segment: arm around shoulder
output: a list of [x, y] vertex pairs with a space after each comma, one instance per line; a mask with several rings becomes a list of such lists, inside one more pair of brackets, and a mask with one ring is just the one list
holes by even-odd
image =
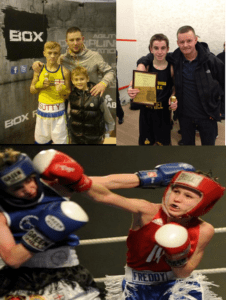
[[137, 65], [142, 64], [146, 67], [153, 61], [153, 55], [152, 53], [148, 53], [147, 55], [142, 57], [137, 61]]

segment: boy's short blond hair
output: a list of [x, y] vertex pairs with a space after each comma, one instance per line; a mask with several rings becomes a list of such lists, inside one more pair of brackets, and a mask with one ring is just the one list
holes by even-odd
[[7, 148], [2, 152], [0, 152], [0, 170], [2, 170], [7, 167], [15, 163], [18, 159], [21, 153], [21, 152], [15, 150], [11, 148]]
[[54, 41], [49, 41], [45, 43], [44, 46], [44, 51], [47, 49], [52, 49], [58, 47], [61, 51], [61, 48], [60, 44]]
[[71, 76], [71, 77], [78, 76], [82, 74], [82, 75], [86, 76], [87, 80], [89, 77], [87, 69], [81, 66], [77, 66], [73, 71], [72, 69]]

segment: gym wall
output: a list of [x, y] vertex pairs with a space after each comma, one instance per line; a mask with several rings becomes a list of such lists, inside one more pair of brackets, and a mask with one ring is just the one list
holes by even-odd
[[[62, 48], [62, 54], [66, 49], [66, 30], [70, 27], [76, 26], [82, 30], [87, 48], [98, 51], [111, 66], [116, 70], [116, 4], [115, 0], [92, 3], [87, 2], [83, 3], [71, 0], [31, 0], [3, 0], [0, 4], [0, 21], [1, 25], [0, 42], [0, 54], [1, 70], [0, 77], [1, 113], [2, 117], [0, 121], [0, 144], [9, 143], [34, 143], [35, 114], [38, 103], [37, 101], [38, 95], [32, 95], [29, 90], [33, 74], [32, 65], [34, 61], [39, 60], [44, 62], [43, 53], [44, 42], [53, 40], [59, 42]], [[116, 85], [114, 81], [111, 87], [106, 90], [105, 95], [105, 100], [114, 118], [116, 114], [116, 102], [115, 89]]]

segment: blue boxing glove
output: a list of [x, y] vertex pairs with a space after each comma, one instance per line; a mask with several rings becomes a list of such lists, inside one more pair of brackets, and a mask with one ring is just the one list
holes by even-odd
[[156, 166], [154, 170], [150, 170], [140, 171], [136, 173], [135, 174], [139, 177], [140, 183], [139, 187], [146, 188], [152, 188], [164, 186], [167, 186], [170, 182], [174, 175], [178, 172], [182, 170], [195, 172], [195, 168], [191, 165], [186, 163], [167, 163], [169, 164], [165, 164]]
[[47, 204], [37, 217], [39, 217], [34, 227], [32, 228], [25, 234], [22, 237], [21, 243], [30, 251], [36, 253], [44, 251], [50, 247], [55, 243], [64, 239], [71, 233], [77, 230], [88, 222], [88, 217], [84, 210], [80, 206], [74, 202], [70, 201], [65, 201], [61, 202], [55, 202]]

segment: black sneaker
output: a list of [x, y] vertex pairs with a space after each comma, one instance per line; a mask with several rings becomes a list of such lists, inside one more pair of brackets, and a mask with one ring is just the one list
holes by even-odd
[[119, 125], [123, 124], [124, 120], [124, 118], [120, 118], [122, 119], [118, 119], [118, 123]]

